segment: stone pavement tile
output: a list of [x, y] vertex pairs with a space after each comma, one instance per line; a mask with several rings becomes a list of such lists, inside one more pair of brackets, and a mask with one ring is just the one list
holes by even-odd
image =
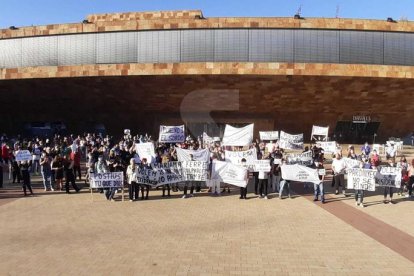
[[[306, 199], [300, 197], [284, 200], [272, 199], [267, 201], [254, 198], [242, 201], [236, 196], [225, 196], [217, 198], [199, 196], [189, 199], [172, 199], [131, 202], [108, 202], [97, 193], [93, 203], [88, 192], [78, 194], [59, 194], [20, 199], [0, 207], [0, 235], [2, 241], [0, 245], [0, 274], [83, 274], [198, 275], [202, 274], [233, 275], [322, 275], [370, 274], [376, 275], [383, 273], [405, 275], [414, 270], [414, 264], [391, 250], [355, 229]], [[160, 193], [152, 190], [150, 196]]]

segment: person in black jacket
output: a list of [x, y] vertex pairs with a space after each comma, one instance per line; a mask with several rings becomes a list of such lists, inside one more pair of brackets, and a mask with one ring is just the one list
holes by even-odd
[[26, 189], [28, 188], [31, 195], [33, 195], [30, 178], [30, 163], [27, 161], [22, 161], [19, 166], [22, 175], [23, 185], [22, 185], [24, 193], [24, 196], [27, 196], [27, 192]]

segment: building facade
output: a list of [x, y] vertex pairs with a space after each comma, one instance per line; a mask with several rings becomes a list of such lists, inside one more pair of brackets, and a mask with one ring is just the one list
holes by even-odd
[[[353, 142], [372, 140], [375, 133], [380, 140], [395, 136], [403, 137], [413, 132], [409, 120], [414, 111], [410, 101], [413, 96], [414, 56], [414, 23], [351, 19], [237, 18], [204, 18], [201, 11], [151, 12], [91, 15], [82, 23], [52, 25], [0, 30], [0, 97], [2, 104], [0, 127], [6, 132], [16, 133], [21, 124], [32, 121], [63, 121], [74, 131], [82, 131], [86, 125], [95, 122], [104, 123], [108, 130], [120, 132], [125, 127], [156, 134], [159, 124], [186, 124], [195, 136], [206, 130], [217, 136], [225, 123], [241, 125], [254, 122], [256, 134], [259, 130], [283, 130], [293, 133], [303, 133], [309, 138], [312, 125], [330, 126], [331, 138]], [[370, 118], [364, 122], [354, 122], [354, 117]]]

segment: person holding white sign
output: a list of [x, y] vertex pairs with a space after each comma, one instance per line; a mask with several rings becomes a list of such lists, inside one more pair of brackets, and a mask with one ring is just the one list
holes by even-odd
[[31, 195], [33, 195], [32, 187], [31, 186], [30, 175], [29, 168], [30, 170], [30, 165], [28, 161], [21, 161], [20, 165], [20, 169], [22, 177], [23, 183], [23, 188], [24, 196], [27, 196], [27, 192], [26, 189], [27, 187]]
[[[268, 192], [268, 184], [269, 172], [260, 170], [258, 175], [259, 181], [259, 194], [260, 192], [259, 198], [269, 199], [268, 198], [267, 196]], [[265, 158], [263, 158], [263, 160], [268, 160]]]
[[336, 154], [332, 164], [332, 170], [334, 174], [335, 190], [336, 188], [335, 194], [337, 195], [339, 192], [339, 186], [343, 187], [342, 188], [342, 193], [345, 197], [346, 195], [346, 188], [344, 176], [346, 165], [340, 153], [336, 153]]
[[[388, 186], [384, 186], [384, 198], [383, 202], [384, 204], [391, 203], [389, 204], [394, 204], [393, 199], [392, 201], [393, 195], [393, 187]], [[395, 167], [394, 160], [392, 157], [390, 160], [389, 158], [389, 167]], [[389, 193], [389, 201], [387, 201], [387, 196]]]
[[126, 174], [127, 176], [127, 181], [129, 185], [128, 189], [129, 195], [129, 201], [131, 202], [135, 200], [138, 200], [139, 196], [139, 187], [137, 183], [136, 182], [136, 172], [137, 168], [136, 165], [135, 160], [136, 159], [132, 158], [130, 160], [130, 165], [128, 165]]
[[320, 195], [320, 199], [323, 204], [325, 203], [324, 192], [324, 186], [325, 170], [322, 161], [318, 159], [315, 159], [315, 160], [311, 167], [312, 168], [317, 170], [320, 182], [318, 183], [314, 183], [314, 201], [318, 201], [318, 194]]
[[[280, 184], [279, 195], [279, 199], [282, 199], [284, 187], [288, 188], [287, 189], [288, 197], [291, 198], [290, 189], [290, 181], [283, 179], [283, 175], [282, 173]], [[286, 165], [287, 163], [286, 159], [282, 159], [282, 165], [280, 166]]]
[[[240, 187], [240, 199], [247, 199], [247, 189], [248, 181], [246, 187]], [[246, 165], [246, 159], [244, 158], [242, 158], [241, 161], [242, 166], [245, 167]], [[247, 173], [246, 178], [248, 178], [249, 170], [247, 170]]]

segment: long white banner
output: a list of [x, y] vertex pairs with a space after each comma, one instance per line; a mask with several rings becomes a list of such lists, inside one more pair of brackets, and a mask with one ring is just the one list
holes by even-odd
[[124, 183], [124, 181], [123, 172], [111, 172], [109, 173], [100, 173], [90, 174], [90, 188], [114, 188], [123, 187]]
[[152, 163], [155, 162], [155, 155], [154, 144], [150, 142], [146, 143], [141, 143], [135, 144], [135, 149], [141, 160], [146, 159], [148, 163]]
[[254, 124], [251, 124], [241, 128], [236, 128], [226, 124], [223, 139], [223, 145], [226, 146], [247, 146], [251, 144], [253, 139], [253, 134]]
[[176, 147], [176, 149], [175, 147], [177, 153], [178, 161], [191, 161], [191, 159], [190, 155], [193, 155], [193, 161], [198, 161], [210, 163], [210, 153], [209, 149], [191, 150], [184, 149]]
[[257, 160], [257, 152], [255, 148], [253, 148], [246, 151], [229, 151], [225, 150], [225, 161], [234, 164], [240, 165], [243, 158], [246, 159], [246, 163], [250, 164]]
[[286, 158], [288, 164], [297, 164], [301, 165], [308, 166], [312, 165], [312, 153], [311, 151], [307, 151], [307, 152], [296, 154], [287, 154]]
[[218, 180], [222, 182], [240, 187], [246, 187], [248, 182], [247, 175], [247, 169], [243, 167], [235, 165], [231, 163], [215, 160], [214, 160], [212, 164], [212, 180]]
[[178, 126], [167, 126], [161, 125], [160, 127], [159, 138], [159, 142], [162, 143], [180, 143], [185, 141], [184, 125]]
[[402, 176], [401, 172], [401, 168], [393, 167], [380, 167], [380, 170], [376, 173], [375, 178], [375, 185], [378, 186], [391, 187], [400, 188], [401, 186], [401, 176]]
[[289, 134], [283, 131], [281, 131], [280, 134], [279, 147], [285, 149], [290, 149], [295, 150], [304, 148], [303, 147], [303, 134], [299, 134], [295, 135]]
[[159, 175], [157, 186], [182, 182], [184, 181], [184, 178], [182, 174], [182, 162], [167, 162], [169, 163], [156, 164], [152, 164], [152, 168], [158, 171]]
[[349, 189], [356, 189], [370, 191], [375, 191], [375, 175], [377, 174], [377, 170], [365, 169], [357, 168], [353, 168], [348, 170], [348, 174], [347, 187]]
[[317, 170], [316, 169], [312, 169], [301, 165], [296, 164], [294, 165], [283, 165], [281, 166], [282, 178], [286, 180], [302, 182], [305, 182], [320, 183], [320, 181]]
[[279, 139], [279, 131], [259, 131], [260, 139], [263, 141], [275, 141]]

